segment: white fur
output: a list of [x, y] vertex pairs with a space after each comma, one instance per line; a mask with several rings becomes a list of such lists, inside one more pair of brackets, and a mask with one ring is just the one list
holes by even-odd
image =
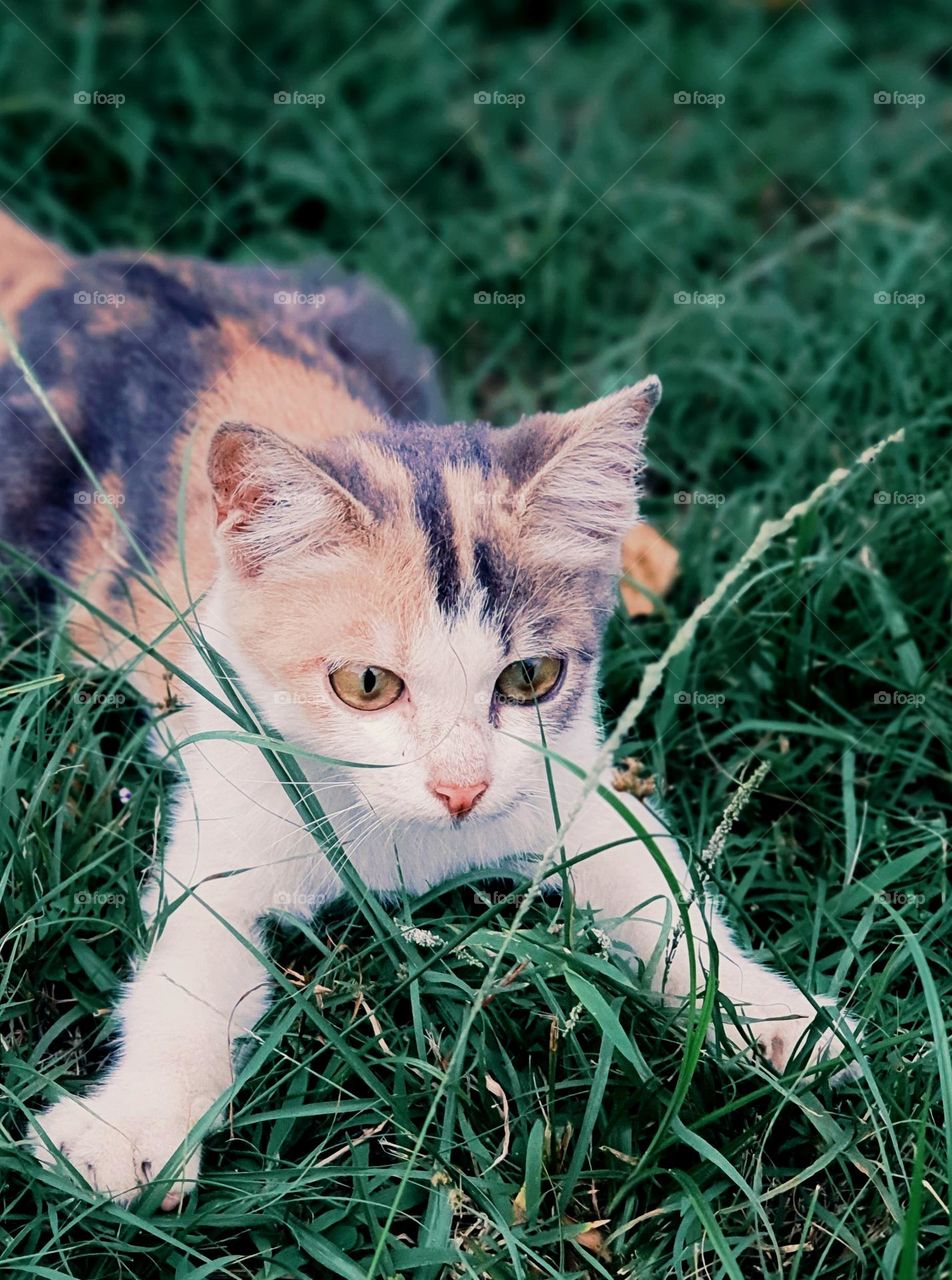
[[[342, 893], [340, 882], [255, 747], [208, 739], [181, 750], [186, 774], [161, 879], [147, 891], [148, 912], [180, 899], [127, 989], [117, 1010], [122, 1040], [117, 1062], [87, 1098], [65, 1097], [38, 1118], [33, 1150], [49, 1166], [62, 1154], [90, 1184], [127, 1203], [162, 1167], [232, 1081], [235, 1038], [252, 1031], [268, 1002], [266, 972], [229, 929], [255, 941], [258, 921], [275, 909], [309, 916]], [[508, 658], [474, 611], [451, 624], [422, 620], [413, 655], [414, 715], [364, 714], [338, 706], [326, 742], [310, 743], [307, 709], [275, 690], [230, 638], [223, 592], [216, 587], [201, 611], [208, 636], [235, 666], [262, 712], [290, 739], [342, 759], [387, 761], [389, 768], [359, 770], [301, 762], [363, 881], [378, 893], [420, 892], [467, 868], [501, 866], [516, 856], [550, 847], [554, 833], [542, 756], [489, 724], [493, 682]], [[682, 935], [672, 957], [663, 953], [680, 916], [661, 873], [620, 816], [599, 796], [589, 798], [567, 840], [567, 855], [623, 840], [573, 870], [576, 897], [596, 909], [617, 943], [643, 959], [661, 954], [650, 975], [652, 984], [669, 1002], [681, 1003], [690, 992], [688, 943]], [[817, 1001], [739, 950], [723, 920], [692, 903], [690, 918], [701, 986], [711, 962], [708, 925], [718, 952], [720, 988], [750, 1025], [749, 1033], [728, 1025], [731, 1042], [748, 1054], [753, 1037], [776, 1068], [784, 1067], [814, 1019]], [[549, 742], [555, 751], [585, 768], [596, 752], [600, 735], [593, 689], [569, 729]], [[435, 777], [463, 784], [485, 778], [490, 788], [467, 819], [454, 824], [426, 785]], [[691, 878], [675, 842], [650, 810], [627, 795], [624, 800], [655, 838], [687, 901]], [[194, 1143], [163, 1203], [171, 1209], [195, 1181], [200, 1155]], [[228, 719], [205, 702], [190, 711], [189, 732], [234, 729]], [[533, 709], [503, 708], [500, 728], [529, 739], [535, 736]], [[570, 812], [579, 783], [555, 765], [560, 812]], [[845, 1049], [834, 1030], [825, 1030], [813, 1050], [812, 1062]], [[314, 699], [332, 697], [315, 674]], [[195, 656], [195, 673], [209, 685], [210, 676]], [[539, 651], [525, 636], [523, 654]]]

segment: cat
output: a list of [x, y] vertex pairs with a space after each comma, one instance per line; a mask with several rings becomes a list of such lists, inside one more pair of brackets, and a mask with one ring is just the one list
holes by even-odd
[[[601, 631], [616, 596], [620, 541], [635, 519], [645, 430], [662, 392], [653, 375], [574, 411], [533, 413], [506, 429], [478, 422], [446, 424], [431, 353], [417, 343], [401, 310], [375, 287], [322, 261], [293, 271], [111, 253], [77, 258], [8, 219], [3, 223], [0, 306], [54, 409], [99, 478], [93, 486], [9, 355], [1, 371], [0, 445], [9, 464], [0, 483], [0, 533], [42, 569], [37, 586], [58, 579], [72, 596], [69, 630], [84, 661], [121, 667], [146, 700], [183, 707], [162, 723], [175, 736], [184, 773], [161, 873], [144, 893], [144, 916], [165, 921], [119, 1000], [117, 1061], [85, 1097], [63, 1096], [35, 1119], [31, 1148], [48, 1167], [66, 1160], [94, 1188], [128, 1204], [157, 1174], [233, 1081], [233, 1043], [253, 1030], [269, 1002], [265, 970], [240, 936], [261, 944], [260, 923], [277, 909], [309, 917], [343, 893], [342, 882], [255, 745], [213, 736], [235, 725], [187, 679], [221, 692], [184, 624], [193, 623], [231, 667], [270, 726], [295, 745], [346, 764], [300, 763], [364, 883], [377, 894], [418, 893], [468, 869], [503, 867], [552, 846], [555, 829], [539, 740], [587, 770], [603, 742], [596, 689]], [[719, 986], [736, 1013], [723, 1019], [725, 1037], [740, 1054], [758, 1053], [781, 1072], [804, 1041], [812, 1064], [844, 1053], [846, 1016], [744, 953], [722, 917], [694, 901], [686, 861], [656, 814], [629, 794], [620, 800], [655, 837], [687, 905], [692, 935], [673, 927], [680, 909], [655, 861], [613, 807], [558, 765], [553, 766], [560, 812], [581, 808], [564, 841], [566, 856], [600, 850], [571, 868], [573, 888], [632, 964], [646, 961], [650, 984], [674, 1006], [690, 998], [692, 947], [702, 982], [717, 947]], [[194, 1145], [167, 1186], [161, 1206], [173, 1210], [196, 1182], [201, 1150]], [[150, 586], [142, 555], [153, 563], [163, 591]]]

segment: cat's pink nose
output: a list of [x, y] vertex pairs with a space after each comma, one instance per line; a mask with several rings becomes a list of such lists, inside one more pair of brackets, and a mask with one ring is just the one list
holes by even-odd
[[479, 798], [484, 794], [488, 787], [488, 782], [483, 781], [472, 785], [466, 786], [444, 783], [437, 783], [431, 784], [430, 789], [435, 796], [444, 803], [451, 816], [455, 818], [467, 813], [473, 808]]

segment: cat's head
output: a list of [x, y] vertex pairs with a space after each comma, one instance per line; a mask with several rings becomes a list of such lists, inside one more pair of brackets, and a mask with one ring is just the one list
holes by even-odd
[[385, 422], [365, 435], [333, 439], [306, 454], [269, 431], [243, 424], [223, 424], [208, 453], [221, 565], [216, 591], [233, 650], [267, 720], [291, 740], [335, 759], [390, 767], [347, 771], [381, 817], [447, 824], [492, 819], [525, 802], [545, 803], [544, 758], [518, 739], [540, 741], [540, 718], [547, 743], [557, 751], [573, 727], [593, 725], [600, 631], [615, 597], [622, 537], [636, 518], [636, 480], [641, 467], [644, 428], [662, 392], [658, 378], [652, 377], [573, 412], [535, 414], [504, 430], [479, 423], [438, 426]]

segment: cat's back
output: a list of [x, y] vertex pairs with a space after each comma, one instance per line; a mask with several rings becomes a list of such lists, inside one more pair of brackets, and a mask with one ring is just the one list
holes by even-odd
[[205, 459], [206, 444], [222, 420], [238, 419], [259, 423], [306, 447], [334, 435], [364, 430], [381, 413], [397, 419], [440, 420], [442, 410], [428, 350], [417, 342], [402, 308], [365, 278], [347, 275], [327, 258], [289, 267], [229, 265], [129, 251], [77, 256], [38, 236], [8, 215], [0, 214], [0, 312], [67, 431], [100, 482], [95, 488], [0, 338], [0, 537], [57, 575], [91, 593], [97, 604], [136, 629], [144, 620], [121, 603], [130, 586], [123, 569], [140, 563], [118, 532], [113, 512], [118, 509], [142, 553], [169, 579], [173, 595], [180, 597], [177, 538], [180, 485], [185, 497], [188, 556], [200, 589], [214, 570]]
[[[122, 478], [124, 502], [131, 516], [135, 488], [152, 491], [188, 435], [232, 416], [257, 421], [303, 444], [350, 429], [371, 414], [434, 420], [441, 414], [429, 353], [415, 339], [404, 313], [387, 295], [361, 277], [348, 276], [328, 260], [310, 261], [299, 267], [231, 266], [133, 252], [75, 256], [40, 238], [5, 214], [0, 216], [0, 309], [25, 357], [59, 413], [77, 447], [98, 474]], [[1, 484], [9, 513], [11, 498], [28, 490], [32, 504], [49, 514], [90, 487], [18, 367], [0, 343], [0, 445], [13, 470]], [[159, 532], [143, 523], [142, 535], [151, 550]]]

